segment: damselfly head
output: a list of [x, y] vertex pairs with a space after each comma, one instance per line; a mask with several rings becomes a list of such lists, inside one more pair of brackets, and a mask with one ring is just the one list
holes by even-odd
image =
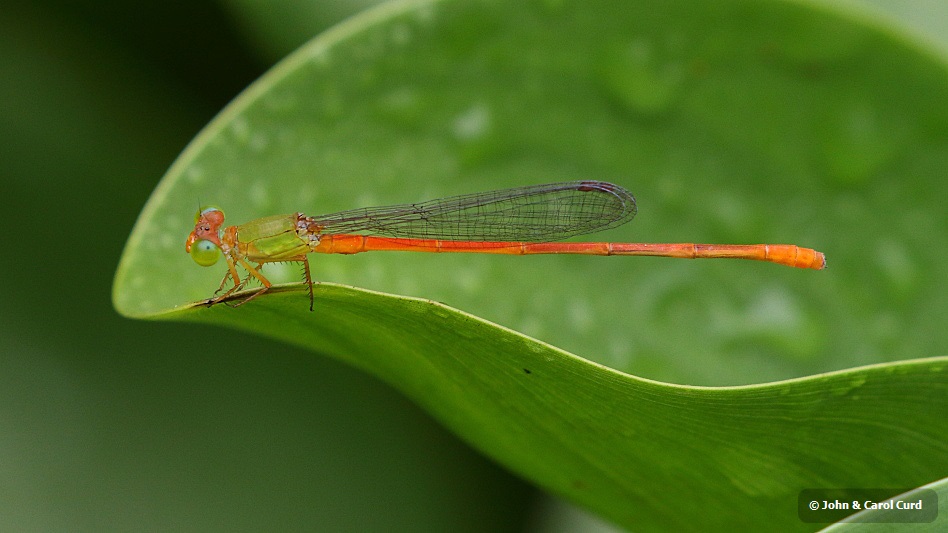
[[186, 242], [186, 250], [197, 264], [204, 266], [210, 266], [216, 263], [220, 254], [220, 238], [219, 234], [220, 228], [224, 221], [224, 213], [219, 209], [212, 206], [204, 206], [199, 209], [195, 216], [195, 226]]

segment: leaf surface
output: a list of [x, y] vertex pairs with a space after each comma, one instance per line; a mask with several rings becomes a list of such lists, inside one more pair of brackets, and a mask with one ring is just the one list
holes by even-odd
[[[919, 486], [946, 474], [946, 359], [899, 362], [744, 388], [683, 387], [641, 379], [624, 372], [689, 384], [730, 385], [767, 382], [871, 363], [945, 354], [945, 247], [930, 245], [948, 239], [942, 206], [948, 149], [948, 77], [940, 60], [900, 41], [897, 35], [807, 3], [780, 2], [415, 2], [389, 3], [332, 29], [290, 56], [228, 106], [191, 144], [161, 182], [134, 229], [117, 272], [113, 300], [127, 316], [192, 320], [248, 329], [347, 360], [397, 387], [477, 448], [547, 489], [583, 504], [620, 524], [644, 530], [691, 524], [813, 530], [796, 518], [796, 492], [814, 486]], [[402, 203], [510, 186], [588, 178], [616, 181], [637, 193], [640, 216], [631, 224], [595, 236], [598, 241], [787, 242], [818, 248], [829, 256], [827, 272], [807, 272], [748, 262], [578, 257], [498, 257], [393, 253], [312, 257], [315, 278], [446, 302], [494, 323], [424, 300], [402, 298], [325, 283], [317, 289], [316, 313], [309, 313], [304, 289], [298, 286], [279, 289], [238, 309], [189, 307], [215, 289], [224, 269], [195, 266], [182, 249], [199, 200], [224, 208], [230, 224], [296, 210], [316, 214], [364, 206]], [[297, 268], [268, 264], [263, 271], [275, 281], [298, 280]], [[585, 357], [580, 358], [495, 324], [499, 323]]]

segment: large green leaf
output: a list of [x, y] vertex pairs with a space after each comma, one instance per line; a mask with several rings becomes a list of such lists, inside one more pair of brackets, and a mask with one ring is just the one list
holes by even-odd
[[520, 474], [623, 525], [642, 530], [691, 529], [698, 523], [708, 530], [743, 529], [808, 530], [819, 525], [799, 522], [796, 509], [797, 493], [805, 487], [915, 487], [948, 468], [945, 413], [948, 409], [948, 358], [886, 364], [765, 385], [728, 388], [705, 388], [668, 385], [623, 374], [432, 301], [392, 296], [325, 283], [317, 288], [317, 310], [312, 313], [300, 305], [306, 290], [296, 285], [279, 287], [271, 294], [235, 311], [225, 306], [187, 308], [160, 316], [165, 319], [185, 319], [246, 329], [333, 355], [373, 373], [402, 390], [460, 436]]
[[[389, 4], [334, 28], [292, 55], [233, 102], [189, 147], [156, 190], [134, 230], [116, 276], [114, 305], [127, 316], [196, 320], [245, 328], [343, 358], [395, 385], [476, 447], [533, 481], [623, 524], [644, 530], [674, 523], [814, 529], [796, 518], [796, 491], [819, 486], [917, 486], [946, 475], [946, 359], [891, 364], [769, 385], [719, 389], [687, 388], [647, 381], [614, 371], [438, 304], [322, 284], [313, 314], [299, 285], [274, 292], [238, 309], [189, 307], [214, 290], [224, 270], [198, 268], [182, 250], [199, 199], [223, 207], [232, 223], [295, 210], [316, 214], [366, 205], [407, 202], [507, 186], [585, 178], [608, 179], [630, 187], [640, 199], [639, 220], [600, 236], [609, 240], [756, 242], [794, 242], [827, 252], [830, 270], [807, 272], [754, 263], [612, 258], [443, 256], [395, 254], [313, 258], [315, 277], [443, 301], [619, 370], [677, 382], [708, 385], [764, 382], [863, 364], [945, 354], [946, 289], [942, 278], [947, 232], [940, 200], [946, 190], [941, 174], [948, 160], [948, 77], [941, 61], [903, 45], [893, 33], [852, 21], [843, 15], [792, 2], [422, 1]], [[299, 271], [266, 265], [272, 280], [293, 280]]]
[[[874, 509], [864, 510], [824, 529], [822, 533], [832, 533], [859, 532], [868, 530], [866, 524], [873, 524], [870, 529], [875, 533], [899, 532], [909, 530], [915, 533], [936, 533], [944, 530], [948, 521], [943, 517], [944, 513], [937, 511], [944, 510], [948, 504], [948, 477], [902, 495], [903, 501], [919, 501], [915, 498], [923, 499], [924, 505], [930, 504], [932, 499], [936, 499], [936, 505], [917, 511], [910, 511], [919, 522], [906, 522], [906, 511], [901, 511], [897, 509]], [[926, 517], [935, 514], [935, 519], [930, 522], [922, 522], [920, 516]], [[930, 490], [928, 494], [922, 493]]]

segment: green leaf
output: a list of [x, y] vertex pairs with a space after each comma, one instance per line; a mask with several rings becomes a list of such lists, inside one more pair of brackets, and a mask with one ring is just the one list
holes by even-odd
[[[391, 383], [480, 450], [536, 483], [627, 526], [642, 530], [692, 526], [814, 530], [796, 518], [796, 492], [823, 486], [918, 486], [946, 474], [946, 358], [894, 363], [768, 385], [713, 389], [666, 385], [617, 372], [440, 304], [321, 284], [313, 314], [299, 285], [278, 289], [238, 309], [189, 307], [216, 289], [224, 269], [197, 267], [182, 249], [200, 201], [223, 207], [231, 224], [295, 210], [316, 214], [363, 206], [400, 203], [509, 186], [588, 178], [616, 181], [637, 193], [640, 215], [633, 224], [595, 236], [611, 241], [792, 242], [826, 252], [830, 270], [810, 272], [748, 262], [578, 257], [496, 257], [397, 253], [311, 257], [315, 278], [442, 301], [619, 370], [669, 381], [707, 385], [765, 382], [872, 363], [948, 353], [942, 322], [948, 303], [943, 273], [948, 235], [943, 215], [948, 141], [948, 76], [941, 60], [905, 45], [894, 31], [861, 23], [806, 2], [455, 1], [391, 3], [337, 26], [294, 53], [239, 97], [196, 138], [162, 180], [133, 231], [116, 275], [113, 301], [126, 316], [191, 320], [245, 328], [344, 359]], [[268, 264], [264, 273], [276, 282], [299, 279], [298, 269]]]
[[708, 530], [745, 529], [806, 530], [796, 513], [796, 496], [802, 488], [851, 486], [868, 487], [918, 486], [948, 467], [945, 413], [948, 409], [948, 357], [886, 364], [764, 385], [729, 388], [700, 388], [664, 384], [617, 372], [433, 301], [393, 296], [326, 283], [317, 286], [317, 311], [310, 313], [304, 304], [306, 291], [297, 285], [278, 287], [270, 294], [236, 310], [221, 305], [208, 309], [196, 306], [161, 315], [161, 319], [188, 320], [245, 329], [340, 358], [375, 375], [399, 389], [468, 442], [521, 475], [624, 526], [644, 530], [692, 529], [696, 523]]
[[919, 39], [925, 41], [927, 46], [935, 47], [944, 55], [948, 50], [948, 36], [944, 31], [948, 23], [948, 5], [940, 0], [915, 0], [909, 3], [902, 0], [821, 0], [829, 4], [837, 4], [854, 8], [876, 17], [880, 17], [888, 19], [887, 23], [899, 28], [907, 33], [909, 39]]
[[[827, 533], [861, 532], [867, 529], [866, 524], [873, 524], [870, 529], [875, 533], [900, 532], [909, 529], [914, 532], [924, 533], [944, 531], [948, 525], [948, 517], [945, 513], [936, 511], [945, 509], [948, 504], [948, 478], [946, 478], [920, 488], [921, 490], [910, 491], [900, 498], [904, 501], [916, 501], [923, 498], [922, 491], [929, 490], [934, 492], [934, 496], [937, 500], [937, 506], [928, 509], [935, 512], [935, 519], [930, 522], [912, 523], [901, 521], [906, 518], [906, 511], [883, 509], [865, 510], [842, 521], [825, 528], [822, 532]], [[924, 504], [929, 503], [929, 498], [924, 498]]]

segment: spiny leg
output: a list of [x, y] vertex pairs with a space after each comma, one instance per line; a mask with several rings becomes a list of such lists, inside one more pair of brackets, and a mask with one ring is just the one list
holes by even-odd
[[[235, 284], [224, 293], [206, 301], [206, 305], [211, 306], [225, 300], [235, 292], [245, 287], [251, 278], [257, 279], [263, 286], [245, 298], [241, 298], [237, 303], [225, 302], [228, 306], [236, 308], [267, 292], [273, 285], [261, 272], [264, 262], [259, 263], [254, 267], [244, 260], [239, 258], [236, 262], [247, 270], [248, 275], [242, 279], [236, 271], [235, 264], [229, 261], [229, 268], [215, 294], [223, 290], [228, 280], [233, 279]], [[291, 258], [287, 261], [298, 261], [303, 263], [305, 280], [308, 290], [310, 301], [310, 311], [314, 311], [314, 294], [313, 283], [309, 266], [308, 260], [305, 255], [295, 258]]]
[[[249, 274], [242, 284], [249, 280], [251, 276], [257, 278], [264, 286], [246, 298], [235, 304], [231, 307], [238, 307], [268, 291], [272, 285], [260, 272], [264, 263], [259, 263], [256, 269], [250, 268], [242, 259], [240, 263], [248, 269]], [[314, 311], [314, 298], [313, 283], [309, 266], [308, 260], [305, 255], [300, 257], [288, 259], [287, 261], [297, 261], [303, 263], [305, 280], [307, 285], [310, 301], [310, 311]]]
[[229, 271], [222, 282], [218, 291], [222, 289], [228, 278], [234, 278], [234, 286], [229, 289], [224, 293], [206, 302], [209, 307], [224, 300], [240, 289], [244, 287], [251, 277], [256, 278], [263, 286], [250, 296], [233, 305], [227, 304], [232, 307], [237, 307], [267, 291], [273, 285], [259, 271], [263, 263], [259, 263], [257, 267], [255, 268], [244, 260], [238, 258], [237, 262], [248, 271], [248, 275], [245, 279], [241, 280], [235, 268], [235, 263], [229, 260], [228, 263]]
[[217, 303], [218, 303], [243, 286], [244, 282], [241, 281], [234, 264], [233, 261], [228, 258], [228, 271], [225, 275], [219, 287], [214, 294], [217, 295], [224, 287], [229, 278], [233, 278], [234, 286], [221, 295], [210, 299], [204, 303], [209, 307]]
[[313, 284], [309, 267], [308, 260], [304, 255], [301, 260], [304, 266], [305, 281], [306, 281], [308, 287], [310, 303], [310, 311], [313, 312], [314, 302], [314, 295]]
[[[240, 299], [236, 302], [225, 302], [225, 304], [232, 308], [236, 308], [244, 304], [263, 293], [269, 289], [269, 285], [263, 285], [262, 287], [249, 296]], [[248, 271], [247, 276], [241, 281], [240, 286], [243, 287], [253, 278], [260, 279], [252, 273]], [[264, 263], [258, 263], [255, 271], [262, 277], [261, 271]]]
[[[232, 289], [227, 291], [226, 293], [215, 299], [215, 303], [224, 300], [229, 296], [235, 294], [233, 293], [238, 292], [246, 286], [248, 282], [252, 277], [248, 274], [235, 285]], [[228, 301], [223, 301], [224, 304], [230, 307], [236, 307], [240, 304], [234, 305]]]
[[256, 268], [255, 268], [242, 258], [238, 258], [237, 262], [248, 271], [247, 281], [249, 281], [250, 277], [256, 278], [263, 286], [248, 297], [231, 306], [234, 307], [238, 307], [246, 303], [269, 290], [272, 284], [267, 278], [262, 275], [259, 270], [263, 267], [263, 262], [259, 263]]

